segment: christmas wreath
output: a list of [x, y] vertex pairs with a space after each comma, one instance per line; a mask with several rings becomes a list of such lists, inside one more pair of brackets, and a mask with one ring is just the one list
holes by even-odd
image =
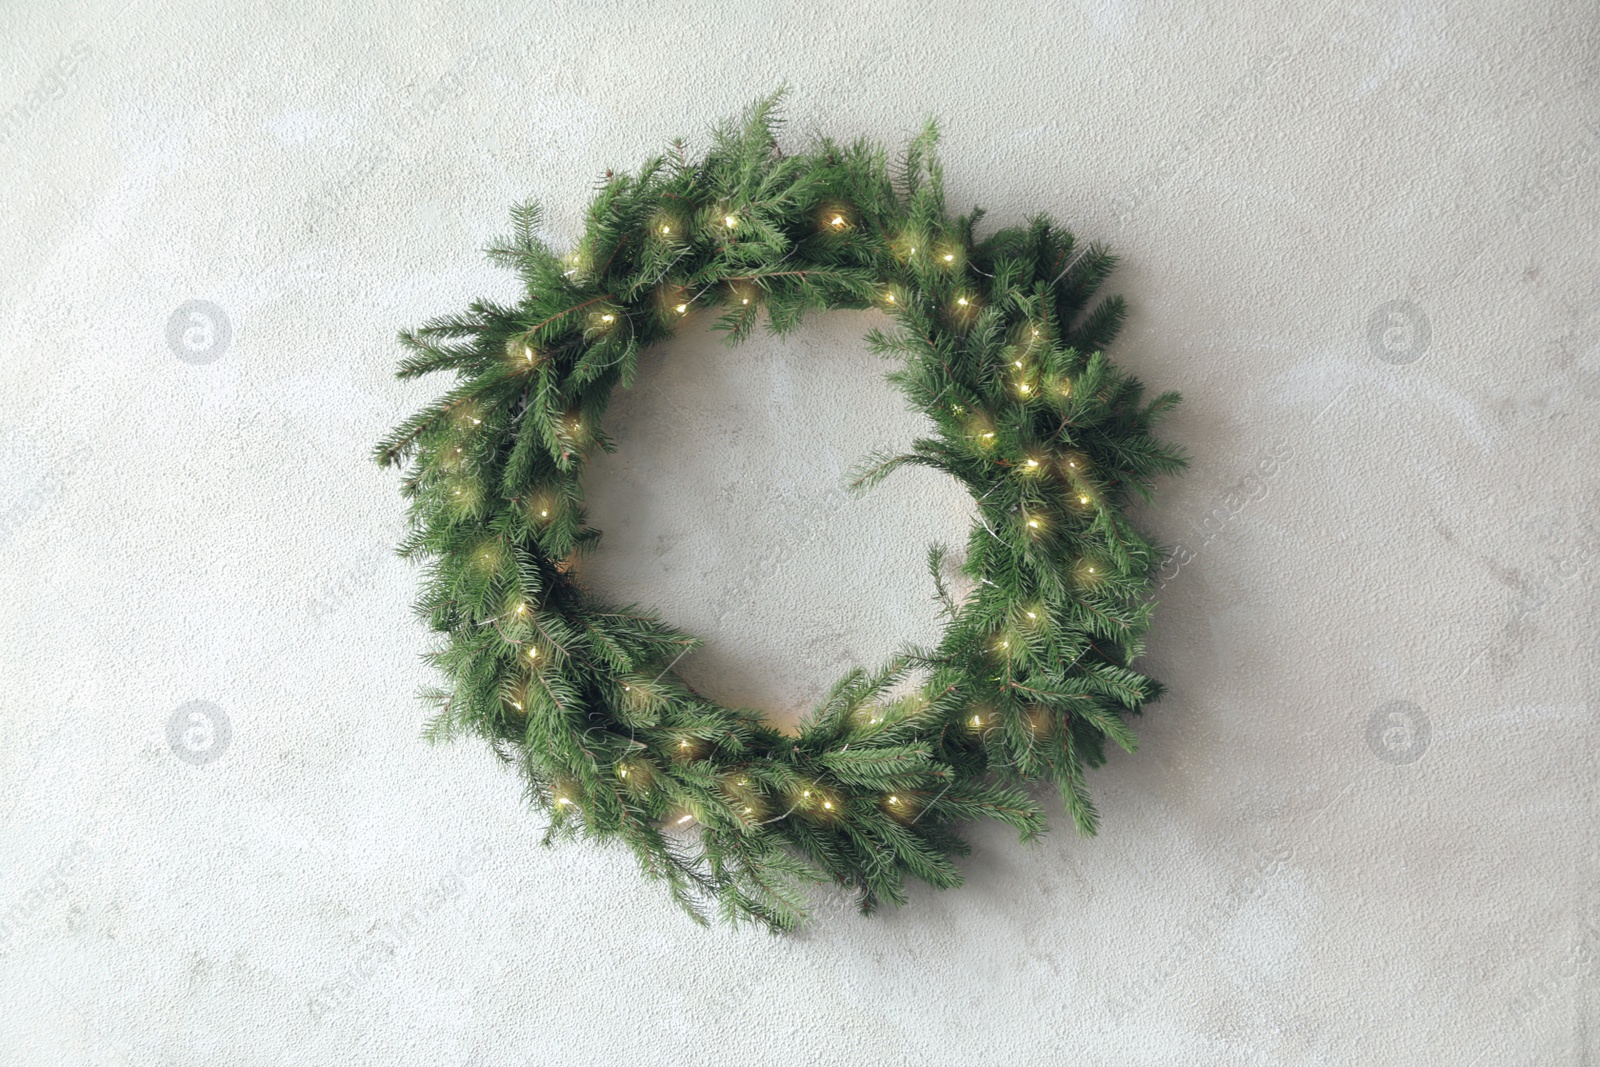
[[[1103, 353], [1126, 314], [1120, 297], [1094, 299], [1115, 258], [1041, 218], [979, 238], [981, 213], [946, 215], [932, 123], [894, 160], [873, 143], [820, 140], [803, 155], [779, 150], [775, 95], [715, 131], [706, 155], [692, 159], [681, 141], [633, 174], [606, 173], [575, 251], [561, 255], [542, 240], [536, 204], [513, 209], [514, 231], [487, 250], [525, 283], [516, 304], [481, 301], [404, 333], [399, 378], [453, 371], [454, 387], [379, 443], [376, 459], [404, 466], [411, 529], [398, 551], [430, 565], [416, 611], [443, 640], [429, 656], [449, 683], [423, 692], [436, 707], [429, 738], [479, 734], [525, 775], [530, 802], [550, 818], [545, 840], [576, 835], [622, 841], [689, 912], [791, 930], [806, 919], [809, 883], [834, 881], [866, 911], [905, 900], [908, 876], [941, 888], [960, 884], [961, 823], [998, 818], [1031, 840], [1046, 828], [1030, 784], [1053, 781], [1081, 832], [1097, 828], [1084, 771], [1103, 763], [1108, 743], [1134, 750], [1130, 720], [1162, 687], [1133, 668], [1150, 620], [1152, 580], [1165, 555], [1124, 513], [1160, 476], [1185, 466], [1183, 451], [1153, 438], [1151, 425], [1180, 398], [1167, 392], [1146, 403], [1139, 380], [1120, 372]], [[851, 670], [794, 731], [781, 730], [753, 710], [722, 706], [679, 679], [673, 668], [698, 642], [645, 608], [595, 603], [571, 572], [572, 561], [601, 537], [585, 520], [581, 475], [586, 454], [613, 447], [602, 426], [612, 389], [629, 386], [641, 359], [694, 315], [709, 314], [735, 344], [764, 316], [771, 331], [792, 330], [807, 311], [879, 309], [893, 326], [867, 332], [870, 350], [896, 361], [890, 378], [933, 425], [906, 453], [869, 456], [852, 479], [863, 490], [905, 463], [941, 469], [969, 486], [978, 514], [959, 569], [971, 590], [952, 592], [941, 547], [927, 558], [947, 622], [936, 646], [908, 648], [880, 671]]]

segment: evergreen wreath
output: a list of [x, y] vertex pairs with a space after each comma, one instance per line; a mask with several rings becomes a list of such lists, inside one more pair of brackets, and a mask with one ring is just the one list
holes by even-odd
[[[380, 442], [375, 456], [385, 466], [404, 462], [411, 528], [398, 553], [430, 562], [416, 611], [444, 641], [429, 657], [450, 684], [422, 691], [439, 709], [426, 731], [431, 740], [479, 734], [525, 775], [530, 802], [551, 819], [545, 837], [619, 838], [687, 911], [789, 931], [807, 918], [807, 884], [831, 881], [853, 895], [862, 912], [905, 901], [908, 876], [942, 888], [960, 885], [958, 825], [988, 816], [1034, 839], [1046, 825], [1030, 784], [1053, 781], [1080, 832], [1097, 830], [1084, 772], [1104, 762], [1107, 742], [1134, 751], [1130, 719], [1163, 688], [1133, 668], [1152, 614], [1152, 579], [1165, 554], [1127, 519], [1126, 506], [1151, 495], [1153, 478], [1185, 467], [1183, 450], [1154, 439], [1151, 425], [1181, 398], [1169, 391], [1144, 404], [1141, 382], [1117, 370], [1103, 352], [1126, 315], [1120, 296], [1093, 300], [1116, 260], [1100, 245], [1077, 251], [1073, 236], [1042, 217], [979, 239], [980, 210], [947, 216], [931, 121], [893, 164], [880, 146], [819, 139], [808, 153], [786, 156], [776, 143], [778, 92], [717, 129], [705, 157], [692, 160], [681, 140], [634, 175], [606, 172], [576, 251], [561, 256], [540, 238], [541, 210], [531, 202], [513, 210], [514, 230], [486, 252], [521, 275], [524, 295], [512, 306], [486, 300], [402, 334], [401, 379], [451, 370], [455, 386]], [[904, 454], [869, 456], [851, 483], [863, 490], [906, 463], [943, 470], [969, 487], [978, 511], [961, 568], [973, 587], [959, 597], [945, 584], [945, 549], [932, 547], [927, 560], [947, 624], [935, 647], [906, 649], [880, 671], [851, 670], [792, 733], [693, 690], [672, 669], [698, 642], [644, 608], [594, 603], [569, 568], [601, 535], [586, 523], [580, 477], [586, 453], [614, 447], [601, 426], [613, 388], [630, 385], [642, 355], [703, 309], [735, 344], [765, 315], [772, 332], [792, 330], [809, 310], [884, 310], [895, 328], [867, 333], [870, 350], [897, 363], [889, 377], [934, 426]]]

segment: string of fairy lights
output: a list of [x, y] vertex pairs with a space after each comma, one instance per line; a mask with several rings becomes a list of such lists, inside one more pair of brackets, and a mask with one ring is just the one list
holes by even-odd
[[[790, 787], [786, 810], [770, 815], [760, 791], [751, 785], [749, 767], [738, 767], [722, 775], [723, 792], [733, 798], [730, 807], [749, 822], [772, 823], [799, 812], [824, 821], [844, 817], [849, 809], [842, 791], [811, 780]], [[998, 456], [996, 462], [1032, 479], [1054, 471], [1071, 487], [1064, 498], [1085, 507], [1097, 504], [1097, 495], [1089, 481], [1090, 462], [1079, 450], [1059, 456], [1033, 445], [1017, 464]], [[1074, 394], [1072, 378], [1063, 373], [1044, 390], [1028, 359], [1048, 343], [1042, 325], [1027, 321], [1017, 333], [1021, 340], [1013, 346], [1011, 389], [1018, 404], [1038, 403], [1051, 392], [1065, 400]], [[640, 755], [627, 755], [614, 763], [615, 777], [631, 791], [646, 795], [655, 785], [656, 773]], [[969, 437], [986, 449], [998, 438], [991, 415], [951, 405], [952, 414], [964, 418]], [[897, 818], [914, 821], [917, 814], [916, 794], [900, 790], [877, 794], [875, 805]], [[594, 310], [585, 337], [593, 342], [630, 318], [619, 309]], [[976, 290], [962, 288], [947, 307], [953, 321], [969, 321], [983, 304]], [[854, 228], [852, 212], [829, 205], [820, 210], [819, 229], [837, 236]], [[679, 318], [687, 317], [699, 299], [677, 285], [662, 286], [663, 304]], [[705, 739], [678, 735], [670, 748], [671, 759], [691, 762], [708, 757]], [[575, 780], [562, 777], [551, 795], [557, 812], [581, 808], [582, 791]], [[700, 824], [701, 815], [680, 805], [666, 812], [657, 823], [677, 832]], [[507, 350], [524, 368], [538, 367], [544, 357], [533, 342], [513, 337]], [[677, 215], [652, 227], [662, 239], [688, 243], [694, 232]], [[881, 305], [892, 313], [908, 309], [908, 290], [903, 284], [891, 284], [881, 292]], [[727, 296], [747, 308], [761, 293], [745, 278], [726, 282]], [[1048, 518], [1042, 509], [1021, 511], [1022, 530], [1033, 540], [1045, 535]], [[723, 235], [709, 234], [713, 240], [727, 239], [743, 225], [741, 213], [726, 209], [716, 221]], [[935, 262], [955, 271], [969, 259], [965, 248], [934, 251]], [[1048, 713], [1032, 707], [1025, 714], [1025, 727], [1035, 735], [1044, 732], [1051, 722]], [[552, 662], [528, 639], [525, 653], [531, 669], [539, 671]], [[978, 733], [992, 727], [993, 711], [975, 710], [967, 725]], [[1084, 559], [1072, 570], [1086, 585], [1101, 570]], [[890, 241], [890, 246], [904, 248], [903, 258], [914, 262], [921, 246], [911, 241]], [[570, 411], [564, 423], [574, 438], [582, 432], [582, 418]], [[541, 495], [536, 509], [539, 520], [552, 517], [552, 501]], [[580, 252], [568, 256], [569, 276], [585, 269]], [[1036, 602], [1023, 613], [1030, 622], [1037, 622], [1046, 608]], [[1003, 655], [1009, 651], [1010, 639], [1000, 639], [994, 647]], [[884, 723], [883, 709], [873, 709], [872, 726]], [[524, 703], [513, 699], [508, 702], [519, 713], [527, 712]], [[529, 606], [518, 602], [514, 614], [525, 617]], [[623, 694], [635, 693], [634, 684], [622, 684]], [[472, 415], [473, 426], [482, 420]]]

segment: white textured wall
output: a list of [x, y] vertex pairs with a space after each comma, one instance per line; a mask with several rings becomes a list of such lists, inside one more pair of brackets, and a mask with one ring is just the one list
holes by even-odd
[[[0, 1061], [8, 1065], [827, 1063], [1589, 1064], [1600, 1036], [1596, 455], [1600, 24], [1596, 3], [941, 3], [433, 4], [30, 3], [4, 10], [0, 451]], [[967, 887], [867, 921], [825, 903], [812, 932], [786, 940], [694, 928], [618, 852], [542, 848], [515, 781], [480, 747], [424, 748], [413, 573], [387, 553], [403, 528], [395, 477], [366, 462], [371, 441], [440, 385], [393, 382], [395, 329], [515, 288], [476, 253], [525, 194], [547, 199], [554, 238], [571, 239], [595, 176], [707, 125], [787, 79], [791, 129], [899, 141], [939, 114], [952, 204], [984, 203], [997, 225], [1043, 210], [1125, 254], [1116, 283], [1135, 309], [1116, 354], [1153, 384], [1189, 398], [1167, 429], [1197, 460], [1144, 517], [1175, 559], [1145, 665], [1173, 689], [1140, 725], [1143, 749], [1094, 775], [1104, 832], [1084, 841], [1063, 826], [1036, 848], [978, 828]], [[908, 471], [862, 502], [837, 497], [840, 475], [860, 453], [917, 431], [858, 340], [869, 316], [840, 314], [730, 353], [700, 334], [664, 350], [615, 413], [623, 453], [593, 467], [594, 510], [609, 539], [588, 574], [614, 596], [648, 600], [710, 640], [685, 671], [713, 694], [791, 715], [845, 667], [933, 633], [924, 544], [964, 537], [965, 501], [938, 478]], [[219, 332], [181, 337], [195, 300]]]

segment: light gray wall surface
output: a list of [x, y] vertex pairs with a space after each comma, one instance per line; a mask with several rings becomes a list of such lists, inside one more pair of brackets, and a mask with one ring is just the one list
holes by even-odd
[[[1589, 1064], [1600, 1038], [1596, 433], [1599, 404], [1600, 8], [1584, 3], [685, 3], [42, 4], [2, 11], [5, 225], [0, 237], [0, 1063], [164, 1065], [615, 1064]], [[1174, 547], [1145, 667], [1172, 689], [1137, 725], [1143, 747], [1092, 775], [1104, 829], [1083, 840], [1061, 818], [1037, 846], [977, 827], [966, 886], [866, 919], [825, 895], [810, 931], [787, 939], [692, 926], [619, 850], [542, 846], [516, 779], [476, 743], [433, 749], [419, 741], [426, 634], [408, 611], [419, 575], [389, 553], [404, 527], [396, 476], [368, 462], [370, 443], [442, 384], [394, 382], [395, 330], [517, 288], [479, 255], [516, 199], [542, 197], [553, 242], [572, 241], [598, 173], [627, 168], [787, 81], [790, 144], [813, 132], [901, 143], [937, 114], [952, 206], [985, 205], [995, 226], [1045, 212], [1125, 256], [1114, 282], [1133, 310], [1113, 355], [1155, 387], [1187, 396], [1165, 431], [1195, 457], [1139, 520]], [[955, 485], [908, 471], [859, 501], [839, 494], [842, 473], [865, 451], [908, 441], [920, 427], [860, 341], [874, 316], [840, 313], [730, 351], [698, 328], [657, 353], [610, 421], [623, 447], [587, 478], [605, 545], [583, 572], [597, 590], [653, 604], [708, 641], [683, 670], [711, 694], [791, 719], [846, 668], [937, 632], [922, 556], [930, 540], [963, 541], [971, 508]]]

